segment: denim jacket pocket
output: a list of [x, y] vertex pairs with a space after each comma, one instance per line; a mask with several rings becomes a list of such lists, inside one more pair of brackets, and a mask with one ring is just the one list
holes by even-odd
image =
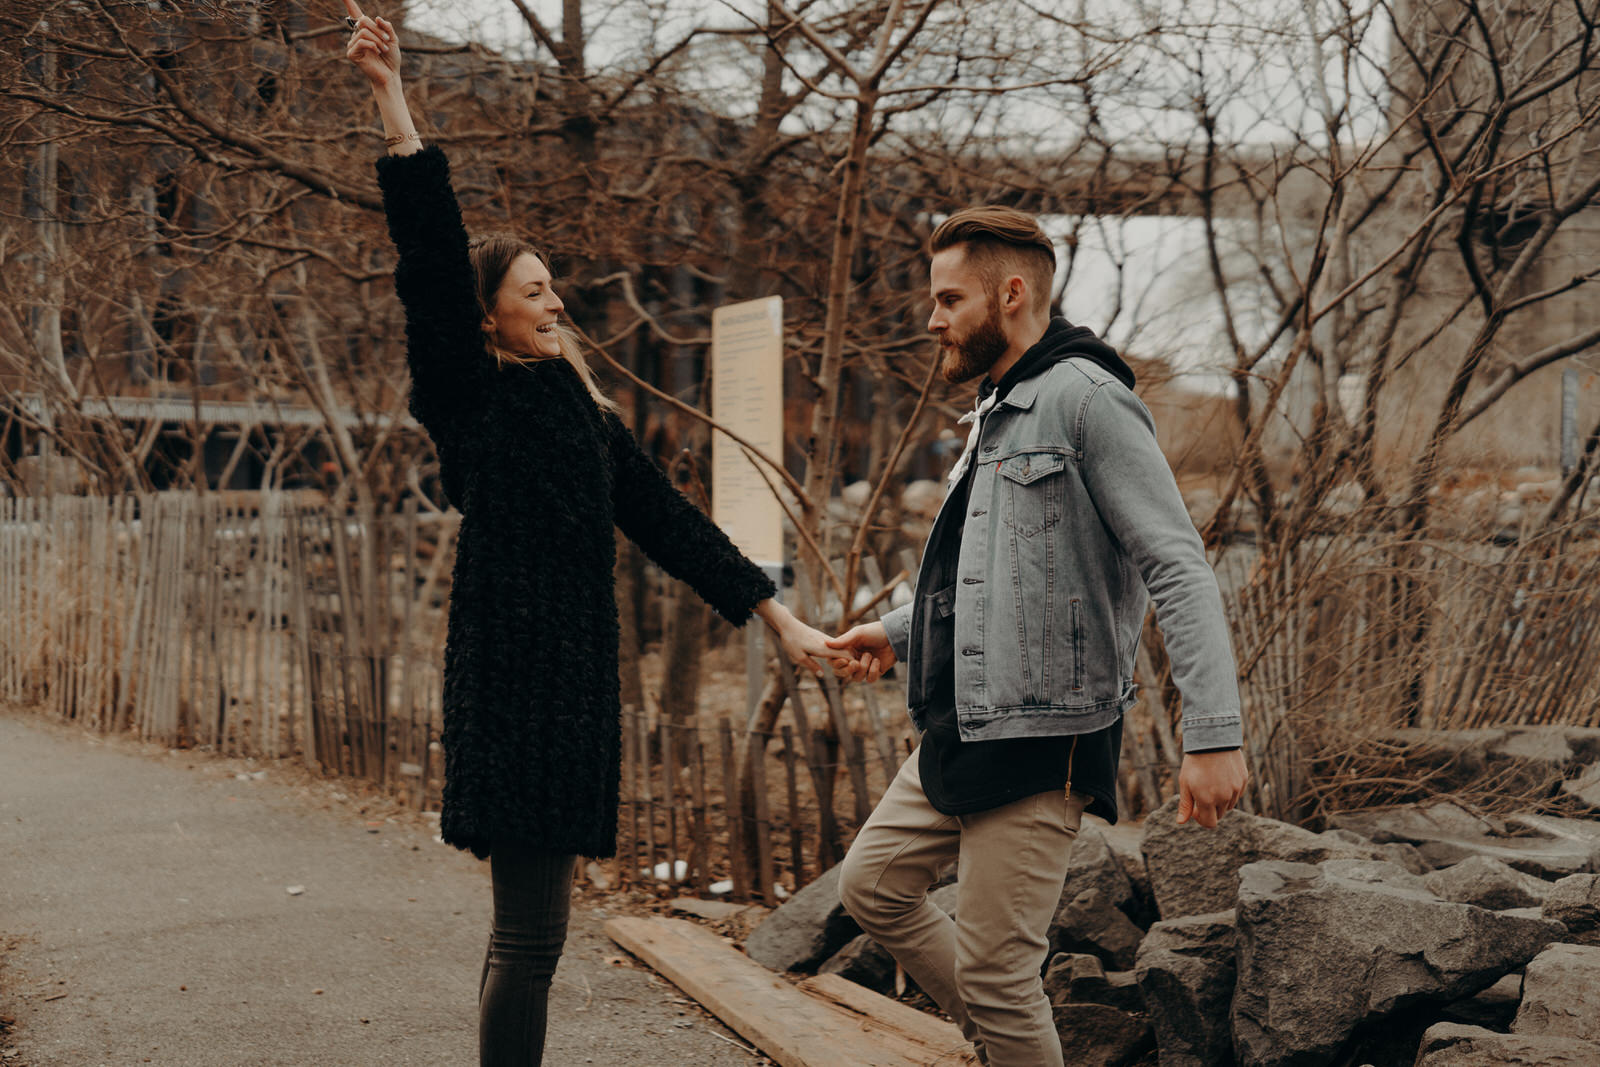
[[1071, 635], [1072, 665], [1072, 681], [1071, 688], [1073, 693], [1081, 693], [1084, 688], [1083, 611], [1081, 598], [1073, 597], [1069, 599]]
[[955, 649], [955, 586], [951, 585], [926, 595], [921, 606], [919, 639], [920, 661], [917, 667], [916, 692], [909, 694], [914, 704], [932, 697], [940, 676], [951, 667]]
[[1066, 468], [1066, 456], [1058, 452], [1022, 452], [1002, 460], [997, 471], [1003, 480], [1002, 520], [1021, 537], [1033, 538], [1059, 521], [1062, 509], [1062, 478], [1054, 477]]

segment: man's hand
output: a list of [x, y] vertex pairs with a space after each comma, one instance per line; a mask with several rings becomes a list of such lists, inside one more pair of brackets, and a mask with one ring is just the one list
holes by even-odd
[[838, 637], [826, 639], [828, 647], [848, 655], [848, 659], [836, 658], [833, 665], [836, 676], [849, 681], [877, 681], [896, 661], [896, 657], [888, 639], [885, 628], [880, 621], [856, 626]]
[[1182, 825], [1192, 818], [1204, 827], [1214, 828], [1219, 820], [1236, 806], [1250, 777], [1241, 749], [1185, 754], [1181, 765], [1179, 779], [1180, 793], [1177, 822]]

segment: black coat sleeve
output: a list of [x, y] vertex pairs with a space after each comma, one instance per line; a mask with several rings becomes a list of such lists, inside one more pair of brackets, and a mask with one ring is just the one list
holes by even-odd
[[468, 238], [451, 184], [448, 160], [437, 146], [429, 146], [409, 156], [382, 156], [376, 164], [389, 231], [398, 253], [394, 282], [406, 315], [407, 356], [411, 377], [410, 410], [439, 446], [448, 447], [466, 417], [479, 411], [492, 374], [492, 360], [485, 350], [481, 328], [482, 315], [468, 253]]
[[613, 471], [613, 501], [616, 525], [656, 563], [674, 577], [684, 581], [721, 616], [737, 626], [747, 621], [756, 605], [777, 593], [773, 582], [762, 569], [743, 555], [720, 528], [673, 486], [656, 464], [639, 448], [630, 431], [615, 415], [606, 417]]

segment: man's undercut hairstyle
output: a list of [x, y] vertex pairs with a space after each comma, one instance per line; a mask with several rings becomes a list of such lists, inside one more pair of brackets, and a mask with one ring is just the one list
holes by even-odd
[[959, 246], [965, 247], [965, 262], [972, 266], [992, 295], [1010, 275], [1020, 275], [1030, 287], [1032, 310], [1047, 313], [1053, 289], [1056, 260], [1053, 244], [1032, 215], [1007, 207], [984, 205], [963, 209], [951, 215], [935, 229], [930, 239], [930, 254]]

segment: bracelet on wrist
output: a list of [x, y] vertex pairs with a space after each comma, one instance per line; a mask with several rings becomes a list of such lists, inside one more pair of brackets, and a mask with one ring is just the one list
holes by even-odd
[[420, 144], [422, 141], [421, 135], [413, 131], [408, 133], [397, 134], [385, 137], [385, 145], [388, 147], [394, 147], [409, 141], [415, 141]]

